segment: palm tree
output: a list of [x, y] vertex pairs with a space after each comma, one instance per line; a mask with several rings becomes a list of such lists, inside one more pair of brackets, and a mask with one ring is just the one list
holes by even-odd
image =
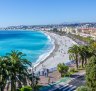
[[82, 61], [82, 69], [84, 66], [84, 60], [85, 62], [84, 58], [85, 60], [85, 55], [84, 46], [82, 45], [80, 46], [79, 47], [79, 54]]
[[76, 68], [78, 69], [78, 64], [79, 52], [79, 46], [77, 45], [73, 45], [73, 46], [69, 48], [68, 53], [69, 53], [69, 57], [71, 60], [75, 60], [76, 64]]
[[[39, 77], [34, 75], [34, 72], [33, 74], [29, 74], [28, 76], [29, 80], [31, 83], [30, 85], [34, 91], [38, 91], [38, 84], [37, 86], [39, 79], [40, 81]], [[32, 75], [33, 75], [33, 76], [32, 77]]]
[[94, 54], [94, 48], [90, 45], [86, 45], [88, 46], [84, 46], [85, 56], [85, 65], [87, 65], [88, 61], [87, 63], [88, 59], [90, 59]]
[[11, 53], [7, 53], [6, 56], [6, 58], [9, 62], [8, 68], [9, 74], [9, 78], [11, 82], [11, 91], [16, 91], [16, 83], [18, 79], [18, 84], [22, 84], [20, 83], [24, 81], [22, 80], [24, 80], [26, 84], [26, 78], [28, 74], [27, 69], [28, 65], [32, 64], [28, 61], [28, 60], [23, 57], [25, 56], [22, 52], [16, 51], [11, 51]]
[[0, 58], [0, 88], [1, 90], [0, 91], [4, 91], [4, 89], [6, 85], [7, 79], [8, 81], [8, 74], [9, 76], [8, 71], [7, 69], [9, 68], [7, 66], [8, 62], [5, 58], [1, 57]]
[[88, 48], [88, 46], [82, 45], [80, 45], [79, 48], [79, 54], [82, 61], [81, 64], [82, 62], [82, 69], [84, 67], [84, 63], [87, 64], [87, 59], [89, 55]]

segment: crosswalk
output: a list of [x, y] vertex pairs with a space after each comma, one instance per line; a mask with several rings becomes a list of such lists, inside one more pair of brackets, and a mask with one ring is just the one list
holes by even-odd
[[72, 88], [67, 91], [72, 91], [76, 89], [76, 86], [73, 86]]
[[75, 91], [76, 90], [76, 86], [71, 85], [67, 84], [63, 86], [61, 86], [52, 90], [49, 91]]

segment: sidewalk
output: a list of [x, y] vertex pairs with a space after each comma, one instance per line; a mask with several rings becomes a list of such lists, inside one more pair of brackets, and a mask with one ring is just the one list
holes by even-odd
[[[62, 78], [55, 82], [51, 84], [45, 85], [47, 86], [43, 86], [40, 90], [41, 91], [54, 91], [56, 89], [60, 88], [64, 88], [64, 87], [67, 83], [69, 86], [69, 83], [71, 83], [75, 82], [76, 79], [77, 82], [77, 79], [81, 80], [78, 78], [83, 78], [81, 77], [85, 75], [85, 71], [80, 71], [76, 73], [69, 77], [66, 77]], [[76, 87], [74, 84], [70, 84], [72, 85]], [[75, 84], [76, 84], [77, 83], [75, 83]]]

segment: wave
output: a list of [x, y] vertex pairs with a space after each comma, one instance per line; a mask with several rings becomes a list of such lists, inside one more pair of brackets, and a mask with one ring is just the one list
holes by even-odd
[[46, 50], [48, 51], [45, 50], [46, 52], [39, 56], [39, 57], [35, 63], [33, 63], [34, 67], [38, 66], [41, 62], [42, 62], [54, 51], [55, 47], [55, 43], [53, 42], [55, 42], [49, 35], [44, 32], [40, 31], [46, 36], [47, 36], [48, 40], [48, 43], [52, 44], [48, 46], [51, 46], [50, 49]]

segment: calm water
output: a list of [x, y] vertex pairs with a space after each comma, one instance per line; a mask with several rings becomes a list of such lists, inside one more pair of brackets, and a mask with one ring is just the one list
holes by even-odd
[[35, 62], [36, 62], [36, 61], [40, 56], [49, 51], [51, 51], [49, 50], [53, 48], [52, 47], [51, 40], [44, 34], [40, 32], [32, 31], [0, 31], [0, 56], [4, 55], [12, 50], [17, 50], [21, 51], [26, 54], [28, 55], [26, 56], [30, 61]]

